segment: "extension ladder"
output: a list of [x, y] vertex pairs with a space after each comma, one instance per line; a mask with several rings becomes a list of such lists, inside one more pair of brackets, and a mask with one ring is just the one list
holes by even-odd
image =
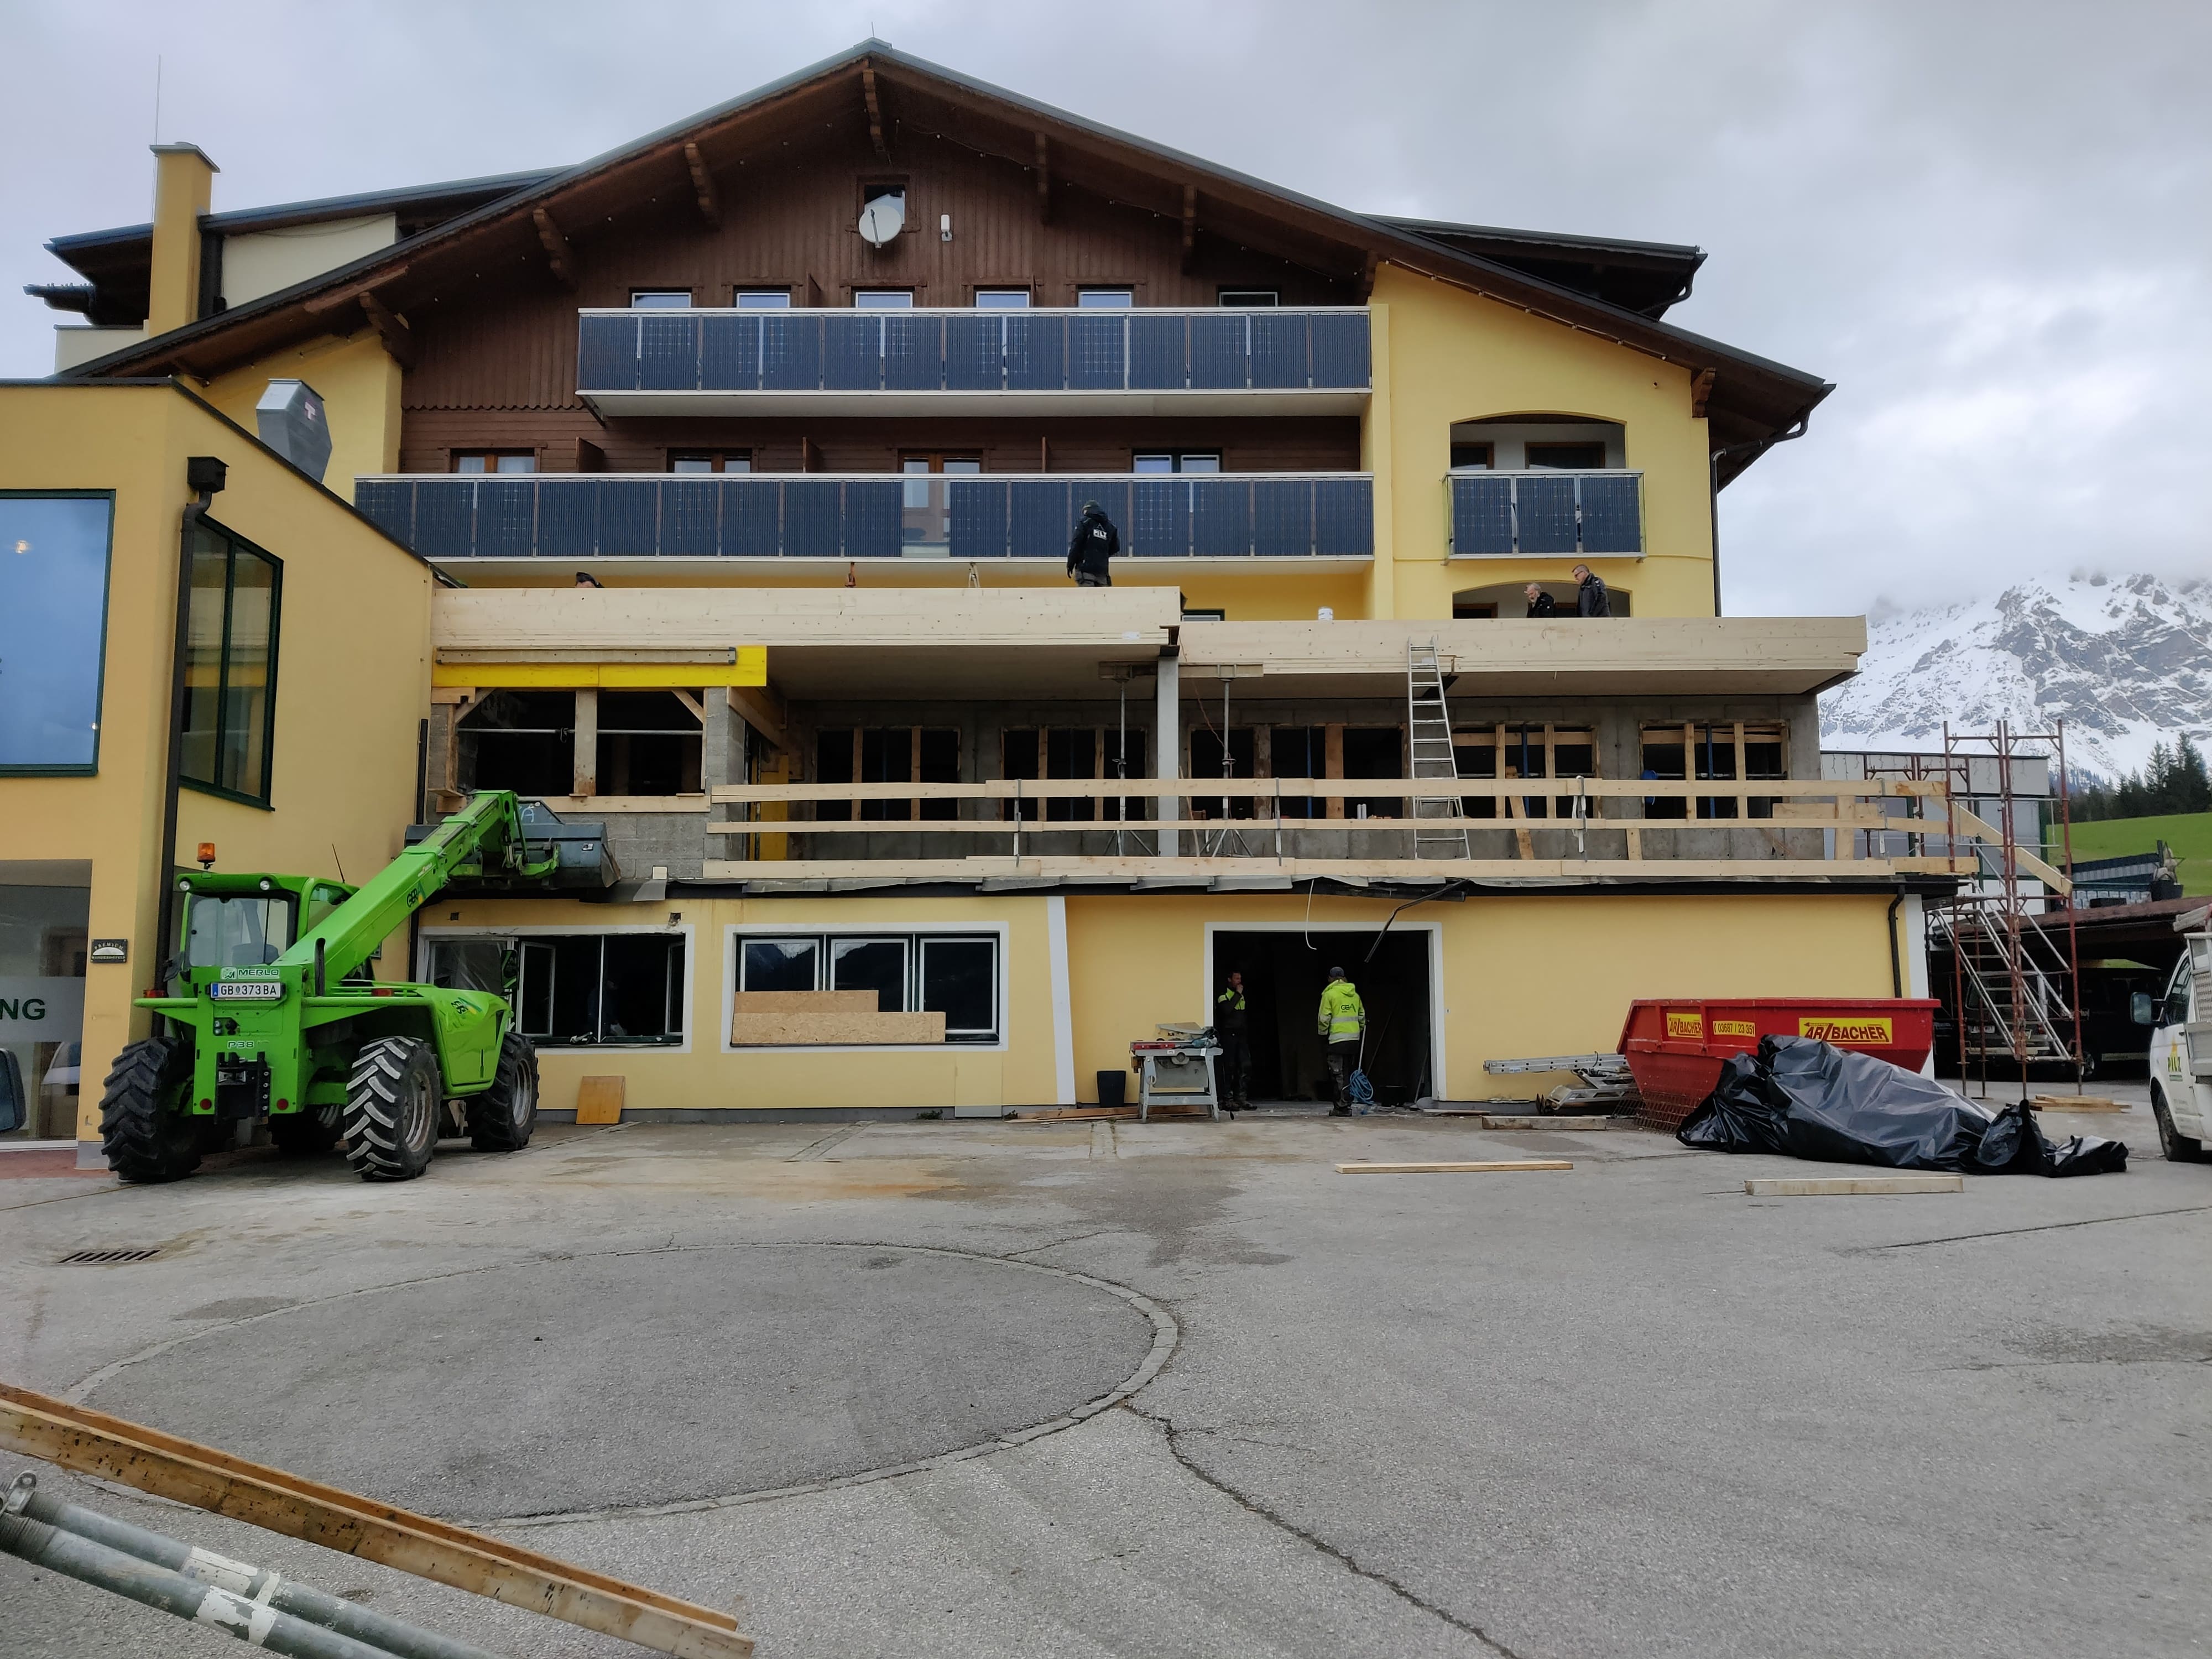
[[[1458, 781], [1458, 775], [1436, 639], [1425, 643], [1407, 641], [1407, 692], [1410, 778]], [[1414, 858], [1470, 859], [1472, 854], [1461, 800], [1455, 793], [1442, 797], [1415, 796], [1412, 803]], [[1438, 827], [1424, 827], [1431, 821]]]

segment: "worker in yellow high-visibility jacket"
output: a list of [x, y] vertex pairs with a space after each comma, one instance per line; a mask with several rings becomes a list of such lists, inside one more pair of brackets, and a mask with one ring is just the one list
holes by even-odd
[[1341, 967], [1331, 967], [1320, 1001], [1316, 1027], [1327, 1045], [1327, 1063], [1335, 1094], [1331, 1115], [1347, 1115], [1350, 1112], [1352, 1073], [1358, 1069], [1366, 1018], [1364, 1006], [1355, 987], [1348, 981]]

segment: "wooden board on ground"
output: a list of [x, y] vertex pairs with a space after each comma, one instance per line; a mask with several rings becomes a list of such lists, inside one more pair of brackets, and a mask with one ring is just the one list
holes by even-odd
[[580, 1081], [575, 1121], [580, 1125], [611, 1125], [620, 1123], [625, 1098], [625, 1079], [620, 1076], [586, 1076]]
[[945, 1012], [884, 1012], [865, 1010], [855, 1012], [822, 1011], [776, 1013], [734, 1012], [731, 1040], [733, 1046], [838, 1046], [944, 1044], [946, 1039]]
[[2130, 1109], [2127, 1103], [2107, 1097], [2077, 1096], [2039, 1096], [2031, 1098], [2031, 1109], [2039, 1111], [2091, 1113], [2124, 1112]]
[[431, 1517], [425, 1516], [19, 1387], [0, 1382], [0, 1443], [18, 1453], [382, 1565], [685, 1659], [746, 1659], [755, 1644], [736, 1631], [734, 1617]]
[[1954, 1193], [1963, 1190], [1964, 1176], [1956, 1174], [1905, 1173], [1831, 1177], [1802, 1176], [1747, 1179], [1744, 1191], [1750, 1196], [1874, 1195]]
[[1344, 1162], [1334, 1165], [1338, 1173], [1388, 1173], [1391, 1174], [1571, 1170], [1574, 1166], [1571, 1161], [1554, 1159], [1425, 1162]]

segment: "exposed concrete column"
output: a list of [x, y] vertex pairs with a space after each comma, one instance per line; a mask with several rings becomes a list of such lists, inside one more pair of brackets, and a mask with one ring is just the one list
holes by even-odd
[[200, 310], [201, 217], [210, 210], [216, 165], [194, 144], [172, 143], [152, 146], [158, 161], [151, 245], [147, 333], [152, 337], [196, 321]]
[[[1180, 777], [1180, 712], [1178, 647], [1170, 646], [1161, 651], [1158, 669], [1154, 748], [1156, 779], [1172, 780]], [[1179, 831], [1164, 827], [1158, 831], [1159, 856], [1179, 856]], [[1180, 798], [1163, 797], [1158, 804], [1158, 817], [1164, 824], [1180, 819]]]
[[579, 797], [597, 794], [598, 692], [596, 686], [576, 690], [574, 740], [573, 793]]
[[702, 769], [702, 789], [709, 792], [722, 785], [744, 782], [743, 744], [744, 726], [741, 719], [733, 719], [727, 696], [717, 695], [720, 688], [707, 688], [702, 694], [703, 709]]

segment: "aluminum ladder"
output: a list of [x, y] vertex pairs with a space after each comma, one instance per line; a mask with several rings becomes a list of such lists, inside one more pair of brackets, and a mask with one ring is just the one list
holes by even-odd
[[[1407, 641], [1407, 727], [1412, 780], [1459, 781], [1436, 639], [1425, 642]], [[1415, 797], [1412, 802], [1414, 858], [1469, 860], [1472, 854], [1461, 800], [1456, 792], [1443, 797]]]

